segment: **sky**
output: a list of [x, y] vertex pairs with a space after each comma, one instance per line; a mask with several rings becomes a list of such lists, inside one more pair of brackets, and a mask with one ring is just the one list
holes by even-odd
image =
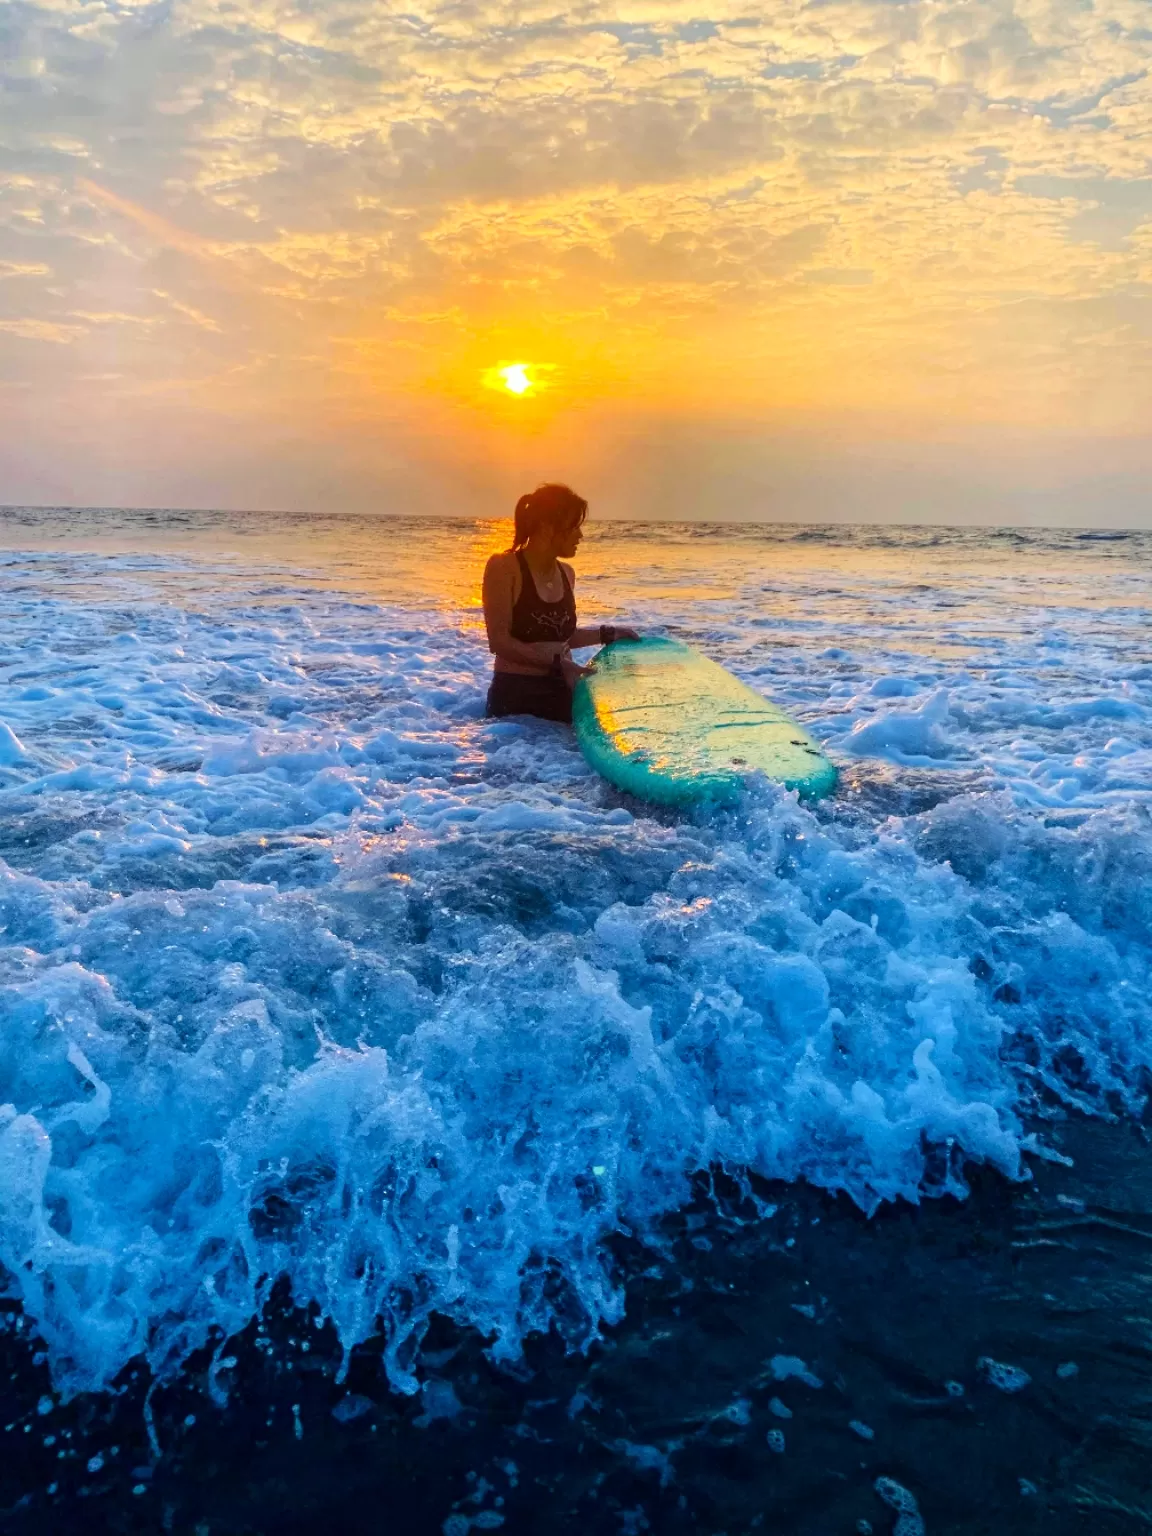
[[504, 515], [516, 493], [545, 478], [569, 478], [605, 516], [1152, 526], [1152, 9], [1146, 0], [570, 0], [570, 4], [338, 0], [6, 0], [0, 25], [0, 503], [244, 507]]

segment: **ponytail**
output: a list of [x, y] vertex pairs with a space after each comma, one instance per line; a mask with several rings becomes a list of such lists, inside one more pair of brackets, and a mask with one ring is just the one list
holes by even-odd
[[515, 507], [513, 549], [518, 550], [522, 548], [538, 525], [538, 520], [533, 516], [534, 504], [533, 493], [525, 493], [519, 497]]
[[588, 503], [568, 486], [556, 483], [544, 483], [533, 492], [522, 495], [516, 503], [514, 514], [514, 534], [512, 546], [514, 551], [522, 549], [532, 536], [547, 526], [568, 527], [582, 524], [587, 514]]

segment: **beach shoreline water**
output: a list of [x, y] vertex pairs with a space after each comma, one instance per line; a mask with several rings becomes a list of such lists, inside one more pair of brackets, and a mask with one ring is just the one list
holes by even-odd
[[663, 1257], [634, 1248], [619, 1255], [631, 1272], [625, 1320], [582, 1356], [537, 1336], [514, 1371], [494, 1369], [479, 1339], [440, 1319], [428, 1341], [419, 1394], [405, 1398], [389, 1388], [378, 1339], [358, 1349], [342, 1384], [334, 1334], [283, 1300], [227, 1347], [223, 1372], [202, 1359], [147, 1401], [156, 1454], [145, 1421], [147, 1373], [129, 1372], [116, 1391], [44, 1410], [52, 1389], [33, 1342], [8, 1326], [1, 1335], [6, 1388], [0, 1393], [10, 1447], [0, 1478], [0, 1501], [14, 1536], [59, 1529], [80, 1516], [91, 1531], [305, 1532], [336, 1522], [348, 1532], [378, 1531], [382, 1505], [400, 1536], [478, 1529], [584, 1531], [729, 1532], [893, 1530], [900, 1515], [876, 1488], [886, 1478], [909, 1492], [929, 1532], [1015, 1531], [1137, 1533], [1147, 1528], [1146, 1453], [1152, 1418], [1148, 1298], [1152, 1273], [1152, 1190], [1146, 1130], [1074, 1118], [1050, 1129], [1075, 1166], [1040, 1165], [1035, 1182], [1011, 1186], [997, 1175], [978, 1176], [970, 1198], [888, 1207], [866, 1219], [849, 1202], [797, 1185], [761, 1189], [779, 1203], [772, 1217], [752, 1221], [730, 1183], [667, 1220]]
[[[821, 739], [841, 767], [842, 789], [827, 806], [805, 809], [769, 785], [734, 812], [688, 818], [650, 811], [588, 773], [569, 737], [540, 723], [481, 719], [487, 660], [480, 637], [476, 578], [500, 525], [304, 521], [297, 547], [273, 518], [192, 527], [158, 512], [3, 522], [0, 836], [7, 1020], [0, 1076], [13, 1406], [5, 1433], [39, 1450], [11, 1466], [3, 1503], [30, 1530], [99, 1506], [111, 1529], [306, 1530], [300, 1501], [337, 1499], [331, 1465], [362, 1489], [386, 1489], [365, 1435], [390, 1436], [397, 1457], [429, 1458], [412, 1516], [460, 1533], [529, 1519], [528, 1472], [496, 1493], [495, 1456], [540, 1476], [537, 1496], [586, 1529], [759, 1529], [824, 1507], [814, 1479], [844, 1433], [855, 1460], [835, 1518], [979, 1530], [987, 1507], [1140, 1529], [1132, 1447], [1145, 1444], [1148, 1202], [1141, 1156], [1151, 1046], [1148, 1013], [1152, 657], [1142, 652], [1151, 568], [1148, 536], [777, 529], [593, 529], [579, 565], [588, 618], [674, 630], [777, 699]], [[747, 1167], [772, 1183], [776, 1215], [736, 1229], [693, 1204], [693, 1169]], [[327, 1320], [284, 1355], [246, 1336], [276, 1275]], [[160, 1460], [148, 1448], [141, 1395], [103, 1396], [146, 1353], [162, 1382], [150, 1399]], [[977, 1461], [970, 1502], [932, 1427], [964, 1420]], [[247, 1482], [232, 1457], [270, 1416], [268, 1485]], [[216, 1350], [216, 1395], [204, 1404], [203, 1349]], [[436, 1454], [473, 1485], [435, 1486]], [[353, 1363], [346, 1388], [334, 1380], [337, 1333]], [[826, 1303], [799, 1300], [797, 1260]], [[497, 1362], [479, 1363], [477, 1339], [495, 1337]], [[702, 1439], [697, 1383], [715, 1412]], [[1044, 1338], [1068, 1342], [1068, 1359], [1047, 1359]]]

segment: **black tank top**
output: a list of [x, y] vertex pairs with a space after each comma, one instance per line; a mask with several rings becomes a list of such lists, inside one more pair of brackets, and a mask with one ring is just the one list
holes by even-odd
[[521, 642], [568, 640], [576, 629], [576, 610], [574, 596], [567, 574], [561, 564], [560, 569], [564, 589], [561, 598], [554, 602], [548, 602], [540, 597], [526, 559], [521, 551], [516, 551], [521, 573], [521, 590], [513, 606], [510, 630], [511, 637]]

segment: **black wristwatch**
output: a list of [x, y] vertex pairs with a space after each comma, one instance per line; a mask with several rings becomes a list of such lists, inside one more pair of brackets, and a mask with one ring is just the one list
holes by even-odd
[[615, 642], [617, 633], [616, 626], [603, 624], [599, 628], [599, 634], [601, 645], [607, 645]]

